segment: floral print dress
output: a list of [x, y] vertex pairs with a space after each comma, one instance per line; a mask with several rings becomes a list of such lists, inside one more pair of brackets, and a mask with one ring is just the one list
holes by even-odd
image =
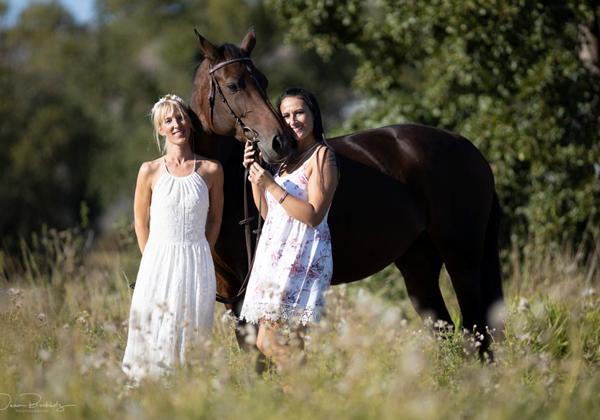
[[[331, 240], [326, 214], [322, 222], [314, 228], [288, 215], [277, 199], [267, 192], [266, 197], [268, 208], [268, 214], [263, 227], [245, 297], [241, 318], [255, 324], [261, 320], [274, 321], [282, 321], [292, 324], [317, 322], [325, 303], [324, 294], [330, 283], [333, 270]], [[275, 175], [274, 180], [290, 194], [308, 202], [308, 180], [305, 174], [307, 163], [314, 157], [310, 157], [301, 166], [291, 173], [284, 176]]]

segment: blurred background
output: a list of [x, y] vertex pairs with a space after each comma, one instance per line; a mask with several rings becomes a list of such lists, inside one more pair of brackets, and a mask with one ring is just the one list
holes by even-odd
[[505, 248], [532, 243], [579, 249], [586, 255], [597, 244], [600, 215], [600, 67], [599, 61], [600, 1], [469, 0], [463, 1], [329, 0], [72, 0], [52, 1], [0, 0], [0, 248], [4, 257], [16, 254], [35, 241], [37, 233], [47, 230], [84, 232], [82, 246], [90, 247], [113, 234], [133, 243], [131, 208], [136, 175], [141, 162], [158, 156], [148, 112], [154, 102], [168, 91], [189, 99], [193, 71], [199, 59], [194, 28], [215, 44], [230, 42], [238, 45], [251, 26], [257, 33], [254, 61], [270, 80], [269, 95], [273, 101], [285, 86], [301, 85], [315, 92], [322, 105], [327, 133], [332, 135], [394, 123], [415, 122], [456, 130], [474, 142], [489, 160], [494, 171], [504, 217], [501, 242]]

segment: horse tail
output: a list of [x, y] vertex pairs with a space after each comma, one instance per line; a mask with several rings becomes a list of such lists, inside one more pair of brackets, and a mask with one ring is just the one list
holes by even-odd
[[482, 300], [487, 326], [498, 330], [502, 330], [503, 306], [503, 297], [501, 273], [498, 242], [499, 229], [501, 214], [501, 210], [496, 192], [494, 192], [494, 196], [486, 229], [482, 270]]

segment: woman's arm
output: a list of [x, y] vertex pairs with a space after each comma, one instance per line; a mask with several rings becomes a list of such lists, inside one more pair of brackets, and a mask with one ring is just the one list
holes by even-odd
[[[261, 217], [264, 219], [266, 219], [268, 212], [268, 206], [265, 197], [265, 192], [264, 188], [259, 186], [256, 184], [251, 182], [253, 198], [256, 208], [260, 209]], [[246, 168], [252, 165], [255, 160], [255, 152], [253, 147], [251, 143], [247, 142], [245, 146], [243, 164]]]
[[334, 154], [332, 151], [325, 147], [319, 147], [308, 166], [308, 202], [291, 195], [283, 196], [286, 194], [285, 190], [266, 174], [262, 171], [254, 166], [253, 169], [257, 171], [257, 177], [260, 179], [259, 184], [263, 183], [268, 191], [278, 200], [284, 199], [280, 204], [290, 216], [312, 227], [319, 225], [322, 221], [332, 201], [338, 181], [338, 177]]
[[253, 199], [257, 209], [260, 208], [261, 218], [266, 219], [268, 212], [268, 206], [265, 197], [265, 191], [261, 188], [252, 183], [252, 187]]
[[151, 182], [152, 178], [152, 171], [148, 162], [141, 165], [137, 178], [134, 199], [134, 225], [137, 241], [141, 252], [143, 253], [149, 236], [149, 229], [150, 207], [152, 192]]
[[206, 238], [211, 248], [213, 248], [218, 238], [221, 226], [224, 198], [223, 186], [224, 178], [223, 169], [219, 163], [212, 163], [215, 167], [211, 172], [209, 190], [209, 207], [206, 224]]

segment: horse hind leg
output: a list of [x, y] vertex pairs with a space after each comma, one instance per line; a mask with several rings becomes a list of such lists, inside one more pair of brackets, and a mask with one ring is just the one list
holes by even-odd
[[446, 262], [446, 268], [449, 274], [454, 288], [461, 312], [462, 318], [462, 328], [467, 331], [475, 334], [478, 342], [478, 349], [479, 355], [482, 360], [488, 359], [493, 360], [493, 356], [490, 350], [491, 341], [486, 329], [488, 327], [482, 300], [481, 273], [481, 268], [478, 266], [455, 266]]
[[424, 319], [431, 318], [438, 327], [438, 321], [450, 328], [454, 326], [442, 296], [439, 285], [439, 276], [443, 262], [432, 241], [426, 233], [422, 233], [406, 252], [396, 260], [395, 264], [401, 272], [404, 278], [410, 300], [418, 313]]
[[495, 194], [486, 232], [483, 258], [482, 263], [482, 290], [483, 308], [485, 312], [486, 319], [486, 323], [490, 328], [492, 332], [492, 336], [496, 340], [502, 339], [504, 331], [504, 302], [498, 244], [498, 235], [501, 212], [499, 205], [497, 196]]
[[491, 326], [488, 319], [488, 314], [496, 301], [502, 301], [501, 283], [497, 247], [493, 246], [497, 238], [497, 234], [487, 215], [483, 217], [480, 212], [479, 217], [453, 221], [455, 229], [463, 232], [461, 238], [451, 234], [433, 236], [436, 245], [440, 251], [457, 297], [462, 317], [462, 327], [472, 333], [476, 333], [479, 343], [479, 355], [482, 360], [493, 360], [493, 355], [490, 349], [492, 340], [487, 328]]

